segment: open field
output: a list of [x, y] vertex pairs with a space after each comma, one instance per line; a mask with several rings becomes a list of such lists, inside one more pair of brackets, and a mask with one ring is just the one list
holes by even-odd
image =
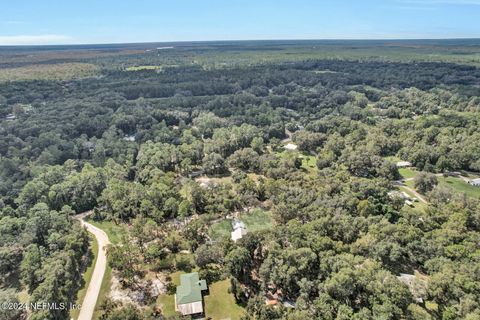
[[[401, 192], [405, 192], [406, 193], [412, 198], [417, 198], [417, 201], [414, 201], [413, 204], [413, 209], [419, 211], [424, 211], [428, 206], [428, 205], [419, 200], [411, 191], [406, 188], [401, 186], [398, 187]], [[405, 208], [409, 206], [405, 204]]]
[[467, 183], [461, 179], [456, 177], [438, 177], [439, 185], [442, 185], [460, 193], [464, 193], [471, 197], [478, 198], [480, 198], [480, 187], [476, 187], [471, 185]]
[[[172, 317], [176, 315], [174, 298], [174, 294], [163, 294], [158, 297], [156, 302], [160, 307], [162, 310], [162, 314], [167, 317]], [[171, 273], [170, 276], [174, 285], [177, 286], [180, 284], [180, 275], [184, 273], [185, 272], [179, 271], [173, 273]]]
[[124, 70], [129, 71], [134, 71], [151, 70], [155, 70], [162, 69], [162, 66], [148, 65], [144, 65], [146, 66], [136, 66], [128, 67]]
[[221, 221], [216, 223], [210, 226], [209, 231], [210, 237], [214, 240], [219, 240], [225, 237], [230, 238], [230, 233], [232, 230], [231, 220], [223, 220]]
[[229, 293], [230, 283], [229, 278], [209, 285], [210, 294], [205, 297], [205, 314], [207, 318], [211, 318], [213, 320], [223, 320], [221, 319], [239, 320], [244, 313], [244, 308], [236, 304], [233, 294]]
[[403, 178], [403, 179], [407, 179], [415, 177], [418, 173], [419, 172], [409, 168], [400, 168], [398, 170], [400, 174]]
[[50, 64], [32, 65], [14, 68], [6, 68], [4, 69], [0, 68], [0, 82], [10, 81], [33, 80], [64, 80], [75, 79], [94, 76], [98, 74], [100, 69], [98, 66], [88, 63], [59, 63], [57, 64]]

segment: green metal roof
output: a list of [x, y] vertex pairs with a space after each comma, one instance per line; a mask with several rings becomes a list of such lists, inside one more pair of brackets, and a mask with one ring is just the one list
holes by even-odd
[[193, 272], [195, 273], [183, 274], [181, 275], [180, 280], [181, 284], [177, 287], [176, 292], [176, 300], [178, 305], [202, 301], [202, 295], [200, 291], [207, 290], [207, 285], [205, 280], [200, 280], [197, 272]]

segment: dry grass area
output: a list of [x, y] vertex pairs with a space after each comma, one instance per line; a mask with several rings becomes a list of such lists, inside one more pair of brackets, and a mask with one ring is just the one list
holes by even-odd
[[58, 64], [39, 64], [22, 67], [0, 69], [0, 82], [26, 80], [65, 80], [77, 78], [80, 78], [97, 75], [100, 69], [97, 65], [86, 63], [60, 63]]
[[67, 62], [74, 62], [80, 59], [86, 59], [104, 57], [138, 54], [144, 53], [146, 51], [137, 49], [115, 50], [97, 50], [87, 49], [83, 50], [73, 49], [71, 50], [62, 50], [32, 51], [17, 51], [11, 54], [7, 53], [3, 54], [0, 53], [0, 63], [16, 64], [21, 63], [33, 64], [40, 63], [48, 63], [57, 60], [61, 60]]

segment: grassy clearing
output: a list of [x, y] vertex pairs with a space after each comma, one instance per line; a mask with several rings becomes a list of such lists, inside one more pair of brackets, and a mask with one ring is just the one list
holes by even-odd
[[280, 152], [277, 152], [277, 155], [282, 158], [286, 158], [292, 154], [301, 159], [301, 168], [307, 172], [308, 173], [312, 174], [318, 172], [317, 165], [317, 161], [316, 156], [303, 152], [287, 150], [284, 150]]
[[[93, 235], [89, 234], [91, 241], [91, 245], [92, 259], [88, 267], [83, 275], [84, 285], [79, 291], [77, 295], [77, 299], [76, 304], [82, 304], [89, 284], [91, 279], [98, 255], [98, 243], [96, 239]], [[75, 309], [70, 312], [71, 319], [77, 319], [80, 311], [79, 309]]]
[[312, 155], [302, 154], [299, 157], [302, 159], [302, 163], [301, 167], [306, 170], [310, 172], [317, 172], [317, 161], [316, 157]]
[[[161, 294], [157, 299], [157, 305], [159, 305], [162, 310], [162, 312], [163, 316], [168, 317], [172, 317], [178, 314], [175, 310], [174, 294], [169, 295], [167, 294]], [[176, 271], [178, 272], [171, 273], [170, 276], [172, 280], [172, 283], [176, 286], [180, 285], [180, 278], [181, 274], [186, 273], [182, 271]]]
[[220, 320], [224, 319], [237, 320], [241, 318], [244, 314], [244, 308], [236, 304], [233, 294], [229, 293], [230, 284], [230, 280], [226, 279], [209, 285], [210, 294], [205, 297], [205, 313], [206, 317], [215, 320]]
[[87, 219], [88, 222], [96, 227], [100, 228], [101, 229], [106, 233], [109, 238], [110, 242], [113, 244], [119, 244], [121, 241], [122, 237], [127, 235], [129, 233], [126, 229], [126, 225], [120, 224], [118, 225], [111, 221], [95, 221], [91, 219]]
[[30, 296], [27, 291], [26, 288], [18, 293], [17, 297], [20, 303], [25, 303], [29, 302]]
[[96, 75], [100, 72], [100, 68], [95, 65], [87, 63], [59, 63], [57, 64], [44, 64], [32, 65], [21, 67], [0, 69], [0, 82], [11, 81], [34, 80], [64, 80], [87, 77]]
[[212, 225], [209, 229], [209, 234], [212, 239], [217, 241], [225, 237], [226, 237], [230, 238], [230, 234], [233, 230], [232, 229], [231, 220], [226, 219], [216, 223]]
[[418, 172], [412, 169], [408, 168], [400, 168], [398, 170], [403, 179], [414, 178], [418, 173]]
[[128, 67], [127, 66], [126, 71], [138, 71], [149, 70], [153, 70], [162, 69], [162, 66], [150, 65], [144, 65], [142, 66], [136, 66]]
[[[428, 206], [419, 200], [414, 202], [413, 203], [413, 209], [419, 211], [423, 212], [427, 207]], [[399, 190], [406, 193], [412, 198], [418, 198], [413, 194], [407, 189], [405, 187], [399, 186]], [[408, 207], [406, 204], [405, 207]], [[412, 183], [413, 185], [413, 182]]]
[[245, 223], [248, 232], [252, 232], [260, 230], [271, 229], [273, 226], [273, 222], [271, 216], [265, 211], [261, 209], [254, 209], [253, 211], [247, 214], [241, 216], [241, 220]]
[[480, 188], [478, 187], [473, 186], [467, 183], [461, 179], [456, 177], [438, 177], [439, 185], [441, 185], [460, 193], [464, 193], [471, 197], [478, 198], [480, 198]]

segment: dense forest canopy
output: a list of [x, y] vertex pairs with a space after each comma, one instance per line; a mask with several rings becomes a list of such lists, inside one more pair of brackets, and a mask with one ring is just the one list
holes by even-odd
[[[480, 96], [479, 41], [434, 41], [421, 42], [268, 42], [145, 44], [83, 47], [0, 48], [0, 300], [10, 302], [26, 294], [31, 301], [75, 301], [89, 252], [89, 237], [72, 216], [94, 209], [93, 220], [129, 227], [109, 251], [110, 265], [124, 287], [139, 289], [145, 274], [194, 268], [211, 283], [229, 278], [236, 303], [243, 308], [243, 319], [480, 319], [480, 189], [456, 189], [452, 175], [479, 177], [480, 171]], [[250, 231], [237, 243], [223, 237], [215, 238], [208, 227], [242, 212], [267, 212], [272, 227]], [[155, 306], [155, 300], [144, 299], [136, 305], [103, 302], [102, 319], [132, 319], [175, 318]], [[46, 310], [29, 314], [29, 319], [69, 319], [68, 310]], [[418, 190], [421, 203], [408, 206], [397, 195], [403, 187]], [[296, 307], [266, 305], [265, 298], [277, 293]], [[403, 171], [395, 164], [402, 159], [416, 170]], [[414, 285], [402, 281], [401, 274], [417, 275]], [[194, 261], [176, 258], [179, 251], [189, 251]], [[18, 319], [19, 313], [9, 312], [0, 319]]]

